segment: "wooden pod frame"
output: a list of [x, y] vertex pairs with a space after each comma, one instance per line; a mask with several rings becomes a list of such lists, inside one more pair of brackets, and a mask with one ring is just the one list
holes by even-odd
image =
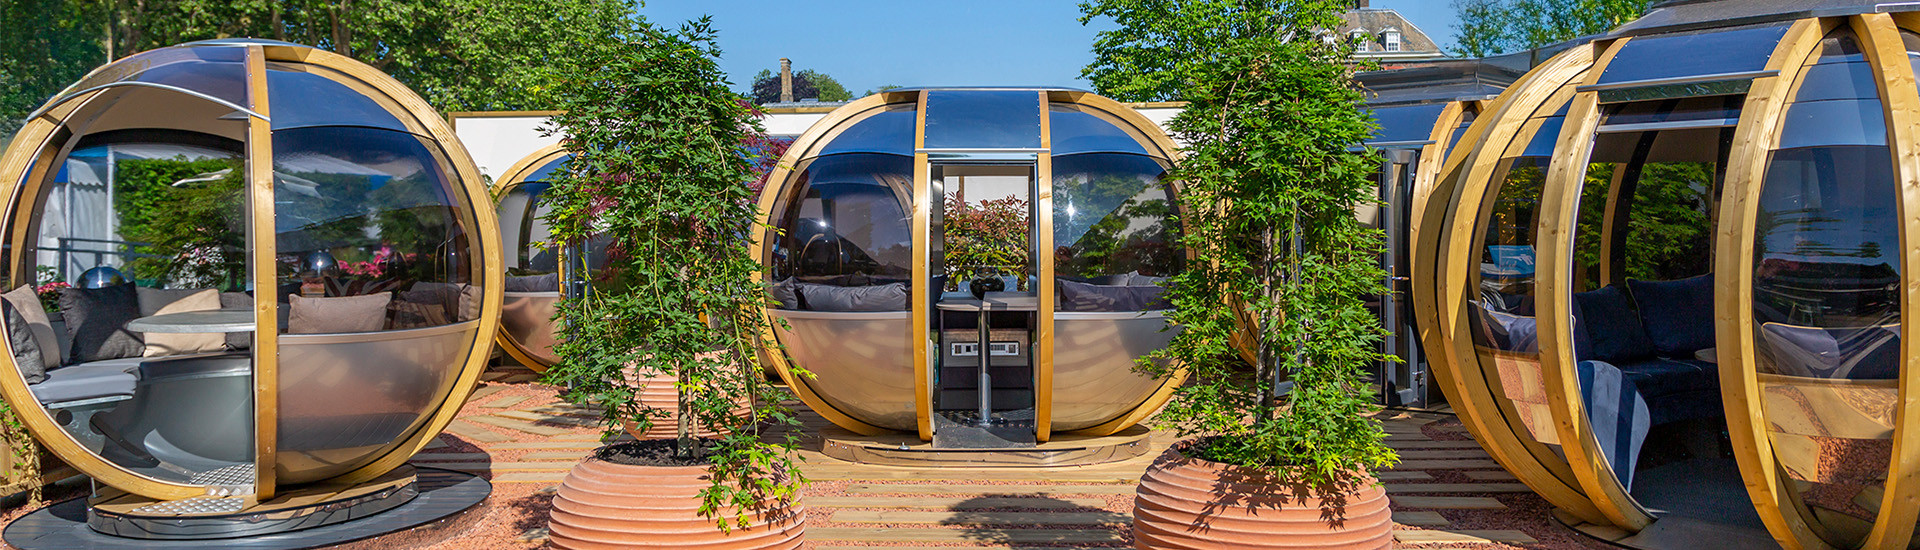
[[[1920, 395], [1920, 322], [1881, 323], [1897, 373], [1875, 380], [1818, 379], [1769, 373], [1756, 319], [1756, 249], [1767, 177], [1777, 151], [1812, 147], [1783, 137], [1792, 106], [1838, 92], [1865, 104], [1870, 83], [1880, 108], [1860, 115], [1885, 121], [1884, 130], [1868, 123], [1862, 136], [1831, 139], [1884, 143], [1890, 155], [1889, 200], [1900, 253], [1886, 255], [1893, 271], [1910, 279], [1886, 287], [1901, 320], [1915, 318], [1920, 289], [1911, 278], [1920, 268], [1911, 237], [1920, 234], [1920, 94], [1910, 60], [1920, 13], [1838, 15], [1728, 28], [1692, 28], [1667, 34], [1609, 36], [1568, 48], [1540, 64], [1487, 106], [1442, 166], [1414, 227], [1413, 284], [1417, 320], [1434, 376], [1463, 423], [1495, 460], [1573, 520], [1612, 526], [1629, 535], [1647, 528], [1662, 517], [1634, 498], [1616, 466], [1618, 427], [1597, 426], [1582, 392], [1585, 357], [1576, 360], [1576, 292], [1584, 284], [1575, 271], [1582, 196], [1594, 156], [1616, 104], [1712, 96], [1728, 98], [1726, 117], [1721, 184], [1707, 189], [1713, 334], [1718, 390], [1729, 441], [1749, 501], [1772, 537], [1787, 549], [1908, 547], [1920, 507]], [[1545, 156], [1535, 218], [1500, 230], [1528, 232], [1534, 270], [1524, 281], [1537, 347], [1499, 346], [1478, 323], [1493, 315], [1482, 310], [1482, 283], [1494, 245], [1486, 240], [1504, 179], [1514, 159]], [[1779, 42], [1754, 47], [1767, 55], [1764, 68], [1701, 76], [1616, 82], [1602, 78], [1613, 68], [1626, 75], [1649, 58], [1624, 54], [1636, 42], [1766, 28]], [[1832, 464], [1813, 465], [1802, 446], [1848, 437], [1870, 439], [1887, 464], [1886, 472], [1831, 472]], [[1807, 488], [1848, 474], [1859, 480], [1847, 514], [1808, 502]], [[1838, 62], [1864, 66], [1849, 92], [1811, 91], [1808, 82], [1832, 83]], [[1611, 217], [1631, 196], [1616, 185], [1606, 200], [1607, 224], [1626, 223]], [[1613, 133], [1638, 132], [1648, 144], [1661, 131], [1692, 125], [1613, 127]], [[1609, 228], [1602, 256], [1610, 259], [1619, 234]], [[1792, 431], [1816, 424], [1829, 431], [1804, 437]], [[1600, 267], [1602, 273], [1625, 273], [1618, 265]], [[1600, 285], [1621, 279], [1601, 274]]]
[[[82, 139], [104, 130], [194, 132], [217, 127], [216, 139], [231, 143], [243, 201], [247, 266], [241, 274], [248, 288], [275, 289], [280, 283], [275, 186], [314, 184], [275, 174], [276, 161], [301, 162], [274, 156], [276, 133], [294, 129], [349, 127], [330, 117], [364, 116], [390, 126], [393, 141], [415, 150], [421, 171], [379, 181], [419, 174], [440, 196], [414, 200], [401, 208], [426, 207], [449, 220], [444, 256], [418, 259], [442, 270], [450, 283], [470, 285], [445, 324], [362, 333], [294, 334], [271, 330], [253, 332], [249, 365], [252, 437], [250, 457], [255, 468], [241, 479], [174, 481], [138, 472], [90, 451], [40, 404], [11, 354], [0, 354], [0, 391], [35, 439], [54, 456], [102, 484], [151, 499], [175, 500], [207, 495], [247, 495], [254, 503], [270, 500], [282, 485], [323, 482], [349, 485], [374, 480], [402, 465], [450, 423], [482, 374], [497, 326], [502, 280], [497, 225], [486, 188], [469, 154], [430, 105], [399, 82], [358, 61], [323, 50], [281, 42], [219, 39], [148, 51], [100, 67], [29, 116], [0, 158], [0, 196], [5, 196], [8, 250], [4, 274], [16, 285], [35, 281], [42, 201], [56, 174]], [[341, 371], [326, 375], [324, 366], [370, 361], [356, 350], [422, 356], [418, 371], [432, 371], [433, 380], [412, 380], [406, 416], [392, 440], [359, 442], [355, 451], [333, 457], [356, 466], [340, 471], [304, 470], [283, 460], [324, 461], [308, 450], [286, 446], [327, 428], [305, 420], [330, 413], [313, 402], [314, 384], [350, 395], [342, 388], [408, 385], [404, 380], [359, 380], [340, 387]], [[273, 299], [252, 300], [253, 326], [278, 326], [284, 306]], [[162, 98], [180, 109], [127, 109], [114, 103], [127, 97]], [[371, 410], [381, 405], [369, 402], [335, 404]], [[276, 111], [269, 99], [277, 97], [290, 104]], [[421, 337], [433, 341], [430, 351], [413, 342]], [[283, 127], [276, 126], [274, 114], [283, 114]], [[317, 353], [328, 361], [310, 365]], [[291, 372], [281, 365], [296, 360]], [[282, 410], [283, 401], [299, 410]]]

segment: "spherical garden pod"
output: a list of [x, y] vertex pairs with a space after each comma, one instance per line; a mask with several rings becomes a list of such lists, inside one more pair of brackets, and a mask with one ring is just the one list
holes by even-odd
[[494, 191], [507, 271], [499, 332], [497, 339], [500, 348], [521, 364], [541, 373], [560, 359], [553, 348], [559, 339], [553, 321], [562, 294], [560, 272], [562, 248], [551, 245], [550, 231], [543, 218], [547, 213], [539, 200], [550, 185], [548, 179], [561, 170], [571, 157], [559, 144], [539, 150], [513, 165], [495, 184]]
[[1162, 281], [1185, 261], [1173, 217], [1175, 187], [1162, 180], [1176, 149], [1159, 127], [1124, 105], [1085, 92], [1048, 89], [929, 89], [892, 91], [856, 100], [826, 116], [792, 144], [762, 196], [761, 219], [770, 229], [755, 237], [772, 290], [774, 333], [766, 335], [766, 358], [809, 406], [843, 428], [869, 436], [900, 430], [930, 441], [943, 426], [991, 424], [1044, 443], [1055, 433], [1112, 434], [1133, 425], [1163, 404], [1180, 380], [1157, 380], [1133, 372], [1135, 359], [1167, 344]]
[[[407, 461], [450, 422], [484, 368], [500, 311], [501, 265], [494, 216], [485, 185], [443, 119], [403, 85], [361, 63], [321, 50], [278, 42], [230, 40], [199, 42], [138, 54], [97, 69], [29, 117], [0, 160], [7, 210], [4, 251], [6, 354], [0, 354], [0, 391], [42, 446], [101, 485], [88, 518], [94, 529], [133, 537], [186, 538], [258, 534], [362, 517], [403, 503], [417, 493]], [[100, 266], [119, 271], [129, 284], [67, 289], [50, 312], [34, 295], [35, 282], [79, 282], [82, 273]]]
[[1416, 309], [1436, 377], [1465, 425], [1496, 460], [1555, 506], [1563, 520], [1618, 543], [1642, 547], [1892, 548], [1909, 546], [1920, 509], [1920, 409], [1919, 342], [1904, 321], [1920, 290], [1904, 276], [1920, 259], [1906, 238], [1920, 231], [1920, 99], [1912, 60], [1920, 57], [1920, 15], [1907, 6], [1854, 1], [1762, 2], [1689, 0], [1660, 3], [1646, 17], [1590, 41], [1566, 46], [1513, 85], [1473, 124], [1445, 164], [1413, 255]]

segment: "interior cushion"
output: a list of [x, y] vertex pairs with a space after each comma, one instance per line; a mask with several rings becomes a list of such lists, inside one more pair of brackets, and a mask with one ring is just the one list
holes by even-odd
[[[219, 296], [220, 308], [226, 310], [251, 310], [254, 304], [252, 296], [244, 292], [221, 292]], [[223, 335], [227, 350], [241, 350], [250, 349], [253, 338], [253, 334], [249, 332], [236, 332]]]
[[1693, 359], [1677, 359], [1661, 357], [1654, 357], [1635, 362], [1617, 365], [1627, 378], [1633, 381], [1638, 390], [1650, 400], [1663, 396], [1698, 391], [1718, 391], [1718, 369], [1716, 365]]
[[27, 285], [22, 286], [0, 295], [0, 299], [4, 299], [16, 309], [31, 329], [40, 349], [43, 362], [48, 368], [57, 368], [63, 364], [65, 349], [61, 344], [59, 334], [51, 324], [50, 317], [34, 288]]
[[417, 282], [410, 287], [409, 292], [415, 292], [424, 291], [445, 293], [447, 303], [451, 305], [451, 318], [456, 322], [478, 319], [480, 302], [478, 287], [462, 283], [424, 282]]
[[853, 312], [872, 311], [900, 311], [908, 309], [908, 295], [904, 282], [870, 286], [845, 287], [804, 283], [797, 283], [796, 297], [805, 303], [809, 309], [819, 311]]
[[1644, 281], [1628, 279], [1628, 283], [1645, 329], [1658, 353], [1671, 357], [1690, 357], [1695, 351], [1716, 346], [1713, 318], [1713, 280], [1711, 274], [1670, 281]]
[[[137, 287], [136, 293], [143, 317], [156, 315], [197, 311], [208, 311], [221, 309], [221, 294], [215, 289], [196, 289], [168, 290]], [[155, 333], [142, 334], [145, 345], [143, 355], [150, 357], [225, 350], [227, 337], [225, 333]]]
[[1780, 374], [1811, 378], [1867, 380], [1896, 378], [1899, 372], [1900, 324], [1864, 327], [1827, 328], [1765, 323], [1760, 332], [1762, 357]]
[[1611, 285], [1594, 291], [1576, 293], [1574, 297], [1580, 317], [1577, 322], [1586, 334], [1591, 352], [1583, 351], [1579, 354], [1582, 358], [1605, 361], [1617, 365], [1634, 362], [1657, 355], [1654, 346], [1626, 294], [1619, 285]]
[[543, 275], [525, 276], [507, 276], [504, 281], [503, 290], [507, 292], [556, 292], [560, 290], [559, 281], [557, 272]]
[[8, 339], [15, 365], [28, 384], [38, 384], [46, 379], [47, 366], [44, 361], [41, 347], [29, 323], [11, 302], [0, 299], [0, 310], [3, 310]]
[[1096, 285], [1056, 279], [1060, 311], [1098, 312], [1151, 311], [1171, 308], [1171, 304], [1165, 299], [1165, 287], [1150, 286]]
[[1477, 345], [1493, 349], [1514, 352], [1538, 353], [1536, 320], [1529, 316], [1523, 316], [1491, 310], [1484, 307], [1475, 307], [1478, 322], [1474, 326], [1474, 335]]
[[299, 334], [375, 332], [384, 329], [388, 317], [387, 311], [393, 295], [388, 293], [359, 296], [323, 298], [310, 298], [298, 295], [290, 296], [290, 310], [288, 322], [288, 333]]
[[768, 294], [778, 309], [793, 310], [802, 309], [797, 294], [797, 284], [792, 277], [779, 282], [768, 284]]
[[419, 302], [407, 301], [405, 293], [398, 299], [392, 300], [388, 307], [390, 329], [403, 329], [420, 328], [450, 324], [449, 309], [442, 299], [435, 297], [429, 302]]
[[60, 298], [60, 304], [72, 342], [68, 355], [69, 363], [86, 363], [100, 360], [143, 356], [144, 342], [140, 335], [126, 329], [127, 324], [141, 315], [134, 284], [127, 283], [95, 289], [75, 287], [63, 289]]
[[46, 380], [30, 387], [37, 400], [43, 404], [47, 404], [105, 397], [132, 396], [139, 377], [134, 373], [144, 357], [129, 357], [74, 365], [49, 371]]

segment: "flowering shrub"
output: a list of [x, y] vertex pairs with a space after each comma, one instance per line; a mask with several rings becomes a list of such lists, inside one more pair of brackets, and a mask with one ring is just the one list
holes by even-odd
[[1030, 215], [1027, 200], [1017, 197], [980, 201], [976, 207], [954, 196], [947, 198], [943, 222], [947, 274], [950, 287], [957, 288], [958, 283], [980, 270], [1002, 275], [1018, 275], [1024, 280], [1030, 269], [1028, 260]]
[[35, 290], [44, 308], [48, 311], [59, 311], [58, 302], [62, 290], [71, 287], [70, 283], [62, 282], [52, 282], [36, 286]]

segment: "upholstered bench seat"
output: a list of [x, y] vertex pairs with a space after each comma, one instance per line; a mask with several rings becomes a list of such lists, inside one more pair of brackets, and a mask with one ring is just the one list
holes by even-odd
[[137, 369], [145, 357], [130, 357], [97, 361], [53, 369], [47, 372], [47, 380], [28, 386], [41, 404], [51, 406], [66, 403], [116, 397], [131, 397], [138, 381]]

